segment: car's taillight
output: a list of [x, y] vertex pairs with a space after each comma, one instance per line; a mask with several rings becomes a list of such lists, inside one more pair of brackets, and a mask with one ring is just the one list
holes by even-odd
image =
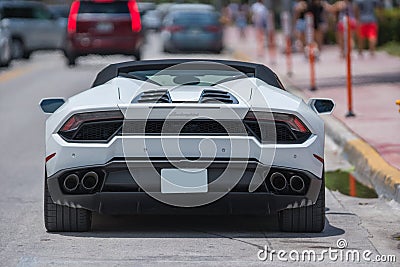
[[74, 115], [69, 118], [60, 129], [60, 132], [65, 132], [77, 130], [81, 124], [88, 122], [106, 121], [115, 120], [123, 120], [123, 114], [119, 111], [99, 111], [101, 112], [97, 112], [79, 113]]
[[71, 5], [70, 12], [68, 20], [68, 24], [67, 27], [68, 33], [72, 33], [76, 32], [77, 22], [78, 13], [80, 5], [80, 1], [74, 1]]
[[253, 112], [251, 111], [246, 114], [245, 120], [256, 121], [260, 122], [267, 121], [272, 121], [272, 120], [277, 123], [285, 123], [293, 130], [302, 133], [310, 133], [310, 131], [304, 123], [296, 116], [292, 114], [278, 113], [258, 112]]
[[221, 31], [221, 27], [214, 25], [209, 25], [205, 27], [205, 30], [209, 32], [217, 33], [217, 32]]
[[178, 25], [170, 25], [172, 26], [168, 26], [164, 29], [167, 31], [172, 32], [170, 33], [179, 32], [183, 30], [183, 27]]
[[98, 112], [94, 112], [82, 113], [75, 114], [68, 119], [57, 133], [67, 141], [78, 142], [106, 142], [110, 140], [121, 128], [123, 124], [123, 114], [119, 111], [102, 111]]
[[131, 23], [132, 31], [137, 32], [139, 32], [141, 29], [141, 24], [140, 15], [136, 1], [128, 1], [128, 6], [131, 18]]

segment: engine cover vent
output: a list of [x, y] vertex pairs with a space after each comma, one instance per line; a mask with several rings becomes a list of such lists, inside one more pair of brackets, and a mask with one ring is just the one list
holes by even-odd
[[200, 97], [199, 103], [217, 103], [234, 104], [238, 104], [238, 100], [231, 94], [228, 92], [220, 90], [212, 90], [206, 89], [205, 91], [204, 89]]
[[169, 93], [168, 90], [149, 90], [151, 91], [147, 91], [143, 92], [134, 98], [131, 103], [171, 103], [172, 101]]

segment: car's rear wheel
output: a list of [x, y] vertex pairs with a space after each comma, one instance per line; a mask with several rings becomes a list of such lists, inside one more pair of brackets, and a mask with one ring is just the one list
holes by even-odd
[[67, 55], [67, 65], [71, 67], [76, 66], [76, 57], [71, 55]]
[[325, 189], [324, 176], [323, 181], [320, 190], [316, 203], [312, 205], [304, 207], [290, 209], [286, 209], [280, 212], [279, 213], [279, 224], [281, 231], [290, 232], [306, 232], [315, 233], [322, 232], [324, 228], [325, 224]]
[[12, 58], [17, 59], [19, 59], [23, 57], [24, 53], [24, 46], [23, 42], [19, 39], [17, 38], [13, 38], [12, 40], [11, 47], [12, 53]]
[[136, 51], [134, 52], [134, 56], [137, 61], [140, 61], [142, 57], [141, 52], [139, 49], [138, 51]]
[[30, 59], [32, 52], [30, 51], [24, 51], [24, 52], [22, 56], [23, 59]]
[[79, 208], [72, 208], [56, 204], [53, 202], [49, 193], [47, 183], [47, 178], [45, 178], [44, 195], [44, 217], [45, 227], [48, 232], [76, 232], [91, 231], [91, 212], [87, 210]]

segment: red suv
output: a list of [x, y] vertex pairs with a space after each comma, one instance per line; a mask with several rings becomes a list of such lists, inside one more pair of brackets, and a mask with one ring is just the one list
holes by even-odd
[[89, 1], [77, 0], [72, 3], [68, 20], [68, 35], [66, 49], [66, 56], [68, 60], [68, 65], [75, 65], [76, 57], [92, 54], [108, 55], [113, 54], [118, 54], [133, 55], [137, 60], [141, 60], [141, 48], [143, 41], [142, 30], [139, 11], [135, 0], [116, 1], [114, 0], [95, 0]]

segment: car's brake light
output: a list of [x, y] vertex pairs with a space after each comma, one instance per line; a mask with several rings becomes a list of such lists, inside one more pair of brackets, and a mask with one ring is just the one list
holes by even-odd
[[132, 31], [135, 32], [139, 32], [141, 29], [141, 24], [140, 15], [136, 1], [128, 1], [128, 6], [131, 18], [131, 23]]
[[71, 5], [70, 12], [68, 20], [68, 24], [67, 27], [68, 33], [72, 33], [76, 32], [77, 22], [77, 18], [80, 5], [80, 1], [74, 1]]
[[215, 25], [209, 25], [205, 27], [205, 29], [206, 31], [216, 33], [220, 31], [221, 29], [221, 28]]
[[178, 25], [170, 25], [172, 26], [168, 26], [164, 29], [167, 31], [172, 32], [170, 33], [178, 32], [183, 30], [183, 27]]
[[278, 113], [258, 112], [253, 112], [251, 111], [246, 114], [245, 120], [269, 121], [282, 122], [287, 124], [293, 130], [303, 133], [308, 133], [310, 132], [306, 125], [296, 116], [292, 114]]
[[67, 120], [61, 128], [60, 131], [63, 132], [72, 131], [78, 129], [78, 128], [82, 123], [89, 122], [99, 121], [118, 120], [122, 120], [124, 119], [123, 114], [119, 111], [102, 111], [98, 112], [79, 113], [72, 116]]

